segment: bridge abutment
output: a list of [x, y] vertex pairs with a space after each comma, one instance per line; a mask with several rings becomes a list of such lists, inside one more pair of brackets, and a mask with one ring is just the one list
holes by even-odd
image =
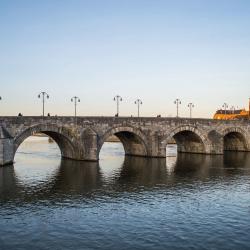
[[5, 165], [12, 164], [14, 159], [14, 140], [8, 132], [4, 127], [0, 127], [0, 165]]

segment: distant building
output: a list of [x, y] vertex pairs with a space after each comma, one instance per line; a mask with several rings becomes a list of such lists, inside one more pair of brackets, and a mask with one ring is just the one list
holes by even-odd
[[[219, 109], [221, 110], [217, 110], [213, 117], [213, 119], [231, 120], [240, 119], [250, 119], [250, 112], [244, 109], [231, 110], [227, 110]], [[250, 98], [249, 100], [249, 109], [250, 111]]]
[[217, 110], [213, 117], [213, 119], [219, 119], [228, 120], [232, 120], [242, 118], [247, 118], [249, 115], [249, 111], [244, 110], [246, 109], [232, 110], [225, 110], [219, 109], [221, 110]]

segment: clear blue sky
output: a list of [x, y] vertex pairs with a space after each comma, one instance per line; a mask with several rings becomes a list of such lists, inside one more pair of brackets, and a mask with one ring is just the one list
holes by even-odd
[[3, 99], [0, 103], [0, 113], [4, 115], [17, 115], [20, 111], [25, 115], [41, 115], [41, 101], [36, 97], [41, 90], [48, 91], [51, 97], [46, 104], [46, 112], [59, 115], [73, 115], [73, 106], [69, 99], [76, 94], [82, 99], [77, 111], [81, 115], [115, 115], [114, 95], [119, 94], [125, 99], [121, 104], [121, 115], [136, 115], [135, 99], [140, 98], [144, 101], [140, 113], [145, 116], [154, 116], [158, 114], [164, 116], [175, 115], [174, 99], [178, 97], [182, 100], [180, 115], [188, 116], [187, 102], [195, 102], [194, 117], [211, 117], [215, 110], [225, 102], [231, 105], [246, 107], [250, 96], [250, 1], [246, 0], [181, 0], [113, 0], [73, 0], [23, 1], [0, 0], [0, 94]]

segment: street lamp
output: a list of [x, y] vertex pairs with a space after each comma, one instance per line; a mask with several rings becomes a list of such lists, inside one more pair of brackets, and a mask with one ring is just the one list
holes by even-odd
[[224, 108], [225, 112], [226, 115], [226, 111], [228, 107], [228, 105], [229, 104], [225, 103], [222, 105], [222, 108]]
[[177, 119], [179, 116], [179, 106], [181, 103], [180, 99], [177, 98], [174, 102], [175, 105], [176, 103], [177, 109]]
[[117, 102], [117, 112], [116, 116], [119, 116], [119, 102], [122, 101], [122, 97], [118, 95], [116, 95], [113, 100]]
[[77, 102], [81, 102], [80, 101], [79, 97], [75, 96], [71, 98], [71, 102], [74, 102], [75, 110], [75, 118], [76, 116], [76, 110]]
[[45, 98], [45, 96], [48, 100], [49, 96], [46, 92], [41, 92], [38, 96], [38, 98], [41, 98], [42, 95], [43, 110], [43, 118], [44, 116], [44, 110]]
[[236, 113], [235, 112], [235, 107], [233, 106], [231, 106], [230, 110], [232, 110], [232, 114]]
[[188, 103], [188, 105], [190, 113], [190, 118], [192, 118], [192, 108], [194, 108], [194, 104], [192, 103]]
[[138, 118], [140, 115], [140, 105], [142, 105], [142, 101], [139, 99], [138, 98], [135, 102], [135, 104], [137, 104], [138, 111], [137, 109], [138, 113]]

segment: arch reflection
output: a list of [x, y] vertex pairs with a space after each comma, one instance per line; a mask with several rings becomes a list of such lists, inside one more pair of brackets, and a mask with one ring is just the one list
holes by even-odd
[[24, 185], [19, 180], [16, 174], [13, 166], [0, 168], [0, 203], [3, 204], [7, 202], [16, 203], [18, 207], [23, 204], [28, 204], [40, 202], [54, 202], [52, 204], [68, 202], [73, 205], [76, 202], [82, 202], [97, 197], [102, 198], [120, 195], [127, 193], [147, 190], [176, 188], [180, 189], [187, 188], [187, 183], [192, 185], [188, 186], [194, 190], [209, 182], [221, 184], [236, 181], [236, 178], [245, 175], [250, 175], [250, 153], [245, 153], [232, 153], [221, 156], [179, 154], [176, 162], [174, 166], [173, 171], [169, 172], [167, 167], [166, 160], [161, 158], [151, 159], [127, 156], [124, 161], [119, 171], [115, 171], [113, 175], [108, 176], [104, 176], [101, 170], [98, 162], [83, 162], [68, 160], [62, 160], [53, 178], [48, 178], [47, 182], [32, 187]]
[[100, 173], [100, 170], [98, 162], [78, 161], [71, 160], [67, 159], [62, 159], [59, 171], [51, 188], [51, 192], [73, 193], [78, 194], [82, 194], [86, 191], [90, 191], [97, 188], [101, 186], [102, 182], [102, 177]]

